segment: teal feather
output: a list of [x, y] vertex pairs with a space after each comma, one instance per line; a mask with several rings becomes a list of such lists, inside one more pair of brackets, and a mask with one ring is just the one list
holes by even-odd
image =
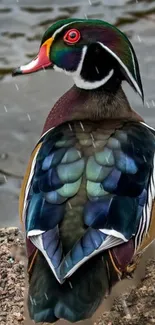
[[95, 154], [95, 158], [97, 162], [98, 163], [105, 166], [113, 166], [115, 162], [113, 152], [112, 150], [106, 147], [105, 147], [103, 151], [99, 152], [96, 152]]
[[108, 194], [103, 188], [100, 182], [99, 183], [90, 181], [87, 181], [87, 190], [88, 196], [95, 197], [100, 197], [105, 195]]
[[81, 184], [82, 178], [81, 178], [76, 181], [72, 183], [66, 183], [64, 186], [57, 190], [58, 194], [59, 194], [64, 197], [67, 198], [74, 196], [76, 193], [77, 195], [77, 193], [79, 189]]
[[78, 150], [74, 148], [71, 148], [67, 150], [61, 161], [61, 163], [65, 164], [67, 163], [71, 163], [80, 159], [81, 158], [81, 154], [79, 150], [78, 152]]
[[107, 177], [111, 170], [111, 167], [104, 166], [104, 167], [100, 165], [96, 162], [94, 157], [89, 157], [86, 168], [86, 175], [87, 179], [93, 182], [99, 182], [103, 181], [104, 178]]
[[[80, 178], [83, 172], [85, 164], [85, 162], [83, 158], [80, 159], [71, 163], [61, 164], [58, 165], [57, 169], [58, 175], [60, 179], [63, 183], [67, 183], [74, 182]], [[76, 174], [75, 172], [76, 170]]]

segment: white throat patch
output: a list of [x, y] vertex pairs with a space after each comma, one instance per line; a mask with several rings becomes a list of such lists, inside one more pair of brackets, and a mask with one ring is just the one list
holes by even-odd
[[114, 73], [114, 69], [112, 69], [107, 76], [102, 79], [101, 80], [92, 82], [86, 81], [83, 79], [82, 79], [80, 75], [78, 76], [73, 77], [75, 83], [77, 87], [84, 89], [91, 90], [91, 89], [95, 89], [102, 86], [111, 78]]
[[110, 70], [109, 74], [102, 79], [102, 80], [91, 82], [87, 81], [82, 78], [80, 74], [82, 69], [84, 60], [88, 47], [86, 45], [82, 50], [81, 60], [80, 61], [77, 70], [72, 74], [73, 78], [74, 81], [77, 87], [88, 90], [93, 89], [95, 89], [104, 85], [112, 76], [114, 72], [114, 69]]

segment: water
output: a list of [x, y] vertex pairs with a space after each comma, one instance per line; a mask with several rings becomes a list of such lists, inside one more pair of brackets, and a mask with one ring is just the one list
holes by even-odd
[[49, 25], [59, 19], [71, 17], [77, 17], [84, 18], [85, 14], [89, 18], [97, 18], [102, 19], [114, 24], [129, 36], [136, 51], [139, 60], [145, 95], [145, 104], [143, 108], [140, 98], [134, 94], [130, 88], [125, 85], [125, 89], [132, 105], [145, 119], [151, 126], [155, 126], [155, 11], [155, 1], [149, 1], [128, 0], [101, 0], [97, 1], [49, 0], [44, 1], [38, 0], [0, 0], [0, 76], [1, 80], [0, 95], [0, 204], [1, 208], [0, 221], [0, 226], [13, 226], [19, 224], [18, 217], [18, 197], [21, 180], [25, 170], [28, 159], [33, 148], [39, 137], [45, 119], [50, 109], [58, 98], [72, 85], [72, 80], [64, 75], [50, 71], [42, 72], [32, 75], [12, 79], [10, 72], [16, 67], [27, 62], [36, 55], [40, 42], [41, 36]]

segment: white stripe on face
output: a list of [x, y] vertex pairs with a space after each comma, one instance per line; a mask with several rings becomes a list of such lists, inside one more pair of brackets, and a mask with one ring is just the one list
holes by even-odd
[[116, 58], [116, 59], [126, 72], [130, 79], [134, 85], [137, 91], [140, 95], [142, 98], [142, 94], [140, 89], [138, 85], [131, 74], [128, 69], [118, 56], [106, 46], [103, 43], [99, 42], [98, 42], [103, 48], [109, 52], [112, 56]]
[[55, 36], [59, 33], [66, 27], [70, 25], [75, 23], [82, 22], [82, 20], [80, 21], [74, 21], [64, 25], [59, 28], [53, 33], [52, 37], [55, 38]]
[[78, 76], [73, 77], [74, 81], [77, 86], [78, 87], [80, 88], [89, 90], [98, 88], [102, 86], [111, 78], [114, 73], [114, 69], [110, 70], [109, 74], [101, 80], [100, 81], [96, 81], [92, 82], [86, 81], [83, 79], [82, 79], [80, 75]]

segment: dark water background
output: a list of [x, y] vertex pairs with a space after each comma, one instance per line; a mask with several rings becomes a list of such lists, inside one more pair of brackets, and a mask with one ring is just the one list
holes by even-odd
[[155, 1], [117, 0], [82, 1], [68, 0], [32, 0], [0, 0], [0, 226], [13, 226], [19, 224], [18, 217], [18, 197], [21, 180], [25, 170], [28, 159], [33, 148], [38, 139], [45, 119], [50, 109], [58, 98], [67, 90], [72, 83], [72, 80], [62, 74], [51, 71], [45, 72], [43, 71], [37, 74], [12, 79], [10, 72], [13, 68], [26, 63], [36, 54], [40, 43], [41, 36], [49, 25], [59, 19], [73, 17], [84, 18], [86, 14], [89, 18], [97, 18], [105, 20], [115, 25], [127, 34], [132, 42], [137, 54], [139, 60], [145, 95], [145, 104], [143, 108], [140, 98], [134, 94], [130, 88], [125, 85], [125, 89], [132, 105], [145, 119], [150, 125], [155, 126]]

